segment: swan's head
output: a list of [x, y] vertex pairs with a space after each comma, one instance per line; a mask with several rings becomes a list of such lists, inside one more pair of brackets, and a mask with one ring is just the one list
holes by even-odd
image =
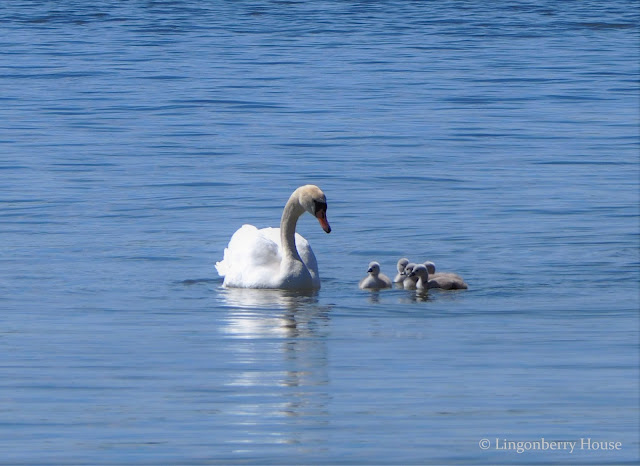
[[428, 270], [426, 266], [422, 264], [419, 264], [414, 267], [409, 275], [411, 277], [416, 277], [414, 276], [420, 277], [424, 280], [428, 279], [428, 274], [429, 274]]
[[406, 266], [409, 264], [409, 260], [406, 258], [402, 258], [398, 260], [397, 264], [397, 268], [398, 272], [402, 274], [405, 270]]
[[418, 264], [413, 263], [409, 263], [405, 266], [404, 270], [404, 274], [408, 276], [410, 276], [410, 275], [413, 270], [417, 265]]
[[430, 261], [427, 261], [422, 264], [426, 267], [429, 274], [434, 274], [436, 269], [434, 263]]
[[326, 197], [321, 189], [314, 185], [306, 185], [297, 189], [299, 204], [308, 212], [318, 219], [321, 226], [326, 233], [331, 233], [331, 228], [326, 217], [327, 205]]
[[372, 261], [374, 262], [370, 262], [367, 272], [374, 276], [375, 276], [379, 275], [380, 271], [380, 265], [378, 262]]

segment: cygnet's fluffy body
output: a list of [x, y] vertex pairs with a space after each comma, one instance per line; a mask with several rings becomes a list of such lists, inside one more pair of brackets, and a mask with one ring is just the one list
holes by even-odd
[[406, 258], [402, 258], [398, 260], [397, 265], [397, 269], [398, 273], [394, 279], [394, 283], [398, 283], [402, 284], [406, 277], [405, 271], [405, 267], [409, 264], [409, 260]]
[[392, 286], [392, 283], [389, 277], [384, 274], [380, 272], [380, 267], [379, 263], [374, 261], [370, 263], [367, 271], [368, 275], [359, 282], [359, 289], [375, 289], [388, 288]]
[[434, 288], [438, 288], [447, 290], [462, 289], [467, 289], [468, 287], [466, 283], [459, 277], [454, 274], [445, 274], [433, 278], [429, 278], [429, 273], [427, 267], [421, 264], [413, 268], [412, 272], [410, 273], [410, 277], [417, 277], [417, 280], [415, 288], [418, 290], [426, 290]]

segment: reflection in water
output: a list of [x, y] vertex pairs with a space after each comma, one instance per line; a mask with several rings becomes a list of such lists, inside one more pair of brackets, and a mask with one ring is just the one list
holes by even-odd
[[407, 290], [407, 293], [398, 301], [401, 303], [405, 303], [426, 302], [432, 300], [432, 298], [429, 294], [427, 290]]
[[296, 310], [307, 304], [316, 304], [318, 292], [314, 291], [279, 290], [263, 289], [228, 288], [220, 288], [219, 291], [224, 302], [231, 307], [256, 308], [267, 308], [271, 309], [276, 307], [289, 310]]
[[219, 295], [224, 302], [227, 314], [222, 332], [238, 343], [230, 346], [229, 360], [234, 369], [226, 386], [234, 389], [234, 402], [228, 404], [228, 415], [243, 427], [243, 437], [237, 439], [244, 451], [250, 452], [267, 443], [301, 444], [308, 448], [313, 444], [322, 449], [327, 437], [323, 432], [327, 428], [329, 412], [327, 388], [329, 384], [327, 343], [328, 309], [318, 305], [317, 292], [243, 289], [220, 289]]
[[368, 301], [373, 304], [379, 304], [380, 302], [380, 291], [378, 290], [373, 290], [369, 291], [370, 294], [368, 298]]

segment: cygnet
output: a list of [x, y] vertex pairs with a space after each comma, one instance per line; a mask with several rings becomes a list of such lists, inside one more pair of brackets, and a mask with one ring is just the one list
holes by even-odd
[[442, 277], [447, 277], [453, 280], [459, 281], [460, 282], [464, 282], [461, 276], [451, 272], [436, 272], [436, 268], [434, 263], [430, 261], [426, 261], [424, 264], [428, 271], [430, 279], [434, 279]]
[[389, 277], [384, 274], [380, 272], [380, 266], [378, 262], [373, 261], [369, 264], [368, 275], [359, 282], [359, 289], [375, 289], [388, 288], [392, 286], [392, 283]]
[[405, 258], [402, 258], [398, 260], [397, 265], [397, 270], [398, 272], [394, 280], [394, 283], [402, 283], [406, 277], [405, 271], [405, 267], [409, 264], [409, 259]]
[[416, 289], [416, 285], [418, 278], [417, 276], [412, 276], [412, 272], [417, 265], [414, 263], [410, 263], [406, 265], [404, 272], [406, 276], [403, 282], [403, 287], [406, 289]]
[[467, 289], [468, 287], [466, 283], [460, 278], [456, 278], [450, 275], [444, 275], [429, 279], [429, 273], [425, 265], [420, 264], [413, 268], [412, 272], [410, 273], [410, 277], [417, 277], [416, 290], [425, 290], [434, 288], [438, 288], [446, 290], [461, 289]]

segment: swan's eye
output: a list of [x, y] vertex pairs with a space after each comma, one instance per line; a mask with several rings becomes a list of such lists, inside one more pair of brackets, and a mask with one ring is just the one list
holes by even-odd
[[325, 213], [327, 209], [327, 205], [325, 202], [319, 201], [314, 200], [314, 214], [316, 214], [321, 211], [325, 211]]

